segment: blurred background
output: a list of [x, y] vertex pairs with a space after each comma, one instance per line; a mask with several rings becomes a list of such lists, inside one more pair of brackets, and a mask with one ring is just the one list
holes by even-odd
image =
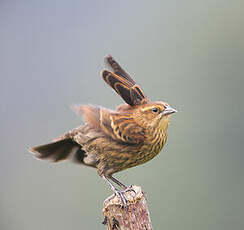
[[57, 164], [52, 164], [36, 160], [27, 151], [27, 147], [46, 143], [69, 130], [80, 125], [83, 121], [69, 109], [72, 104], [89, 103], [114, 108], [123, 101], [101, 79], [100, 72], [104, 67], [103, 57], [111, 53], [142, 87], [151, 100], [165, 100], [179, 112], [172, 116], [167, 145], [155, 159], [145, 164], [117, 174], [117, 178], [126, 184], [140, 185], [146, 193], [154, 229], [176, 230], [180, 229], [219, 230], [238, 230], [244, 228], [244, 153], [243, 149], [244, 137], [243, 107], [244, 93], [244, 26], [243, 1], [208, 0], [120, 1], [104, 0], [82, 1], [64, 1], [0, 0], [0, 146], [0, 229], [4, 230], [105, 229], [101, 212], [103, 200], [111, 194], [109, 188], [93, 169], [65, 162]]

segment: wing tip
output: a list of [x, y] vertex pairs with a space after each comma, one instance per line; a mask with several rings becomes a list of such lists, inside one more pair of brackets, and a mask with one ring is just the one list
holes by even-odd
[[31, 153], [31, 154], [35, 159], [42, 160], [43, 159], [41, 153], [37, 151], [35, 147], [30, 147], [26, 149], [29, 151], [27, 152]]
[[106, 60], [112, 58], [113, 58], [111, 54], [107, 54], [104, 58]]
[[106, 74], [106, 76], [111, 72], [105, 69], [103, 69], [100, 73], [100, 74], [103, 78]]

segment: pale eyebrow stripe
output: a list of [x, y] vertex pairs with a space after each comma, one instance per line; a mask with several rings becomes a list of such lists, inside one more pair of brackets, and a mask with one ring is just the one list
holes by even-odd
[[149, 106], [151, 107], [142, 108], [141, 112], [142, 110], [143, 112], [153, 108], [156, 106]]

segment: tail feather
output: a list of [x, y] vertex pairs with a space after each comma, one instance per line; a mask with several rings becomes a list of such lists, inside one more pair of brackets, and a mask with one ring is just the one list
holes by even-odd
[[56, 162], [67, 159], [79, 159], [78, 163], [83, 163], [83, 159], [85, 155], [85, 151], [82, 150], [80, 145], [74, 142], [70, 139], [63, 139], [65, 140], [61, 140], [43, 145], [34, 147], [29, 149], [29, 151], [33, 153], [36, 158], [43, 159], [52, 160], [50, 161]]

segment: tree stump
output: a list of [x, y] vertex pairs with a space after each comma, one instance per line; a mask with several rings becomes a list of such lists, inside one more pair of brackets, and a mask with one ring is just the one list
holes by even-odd
[[152, 225], [150, 220], [149, 211], [146, 202], [145, 196], [140, 187], [134, 185], [132, 188], [134, 191], [127, 190], [124, 194], [125, 197], [128, 201], [127, 205], [128, 205], [127, 209], [120, 207], [120, 201], [118, 197], [114, 195], [111, 196], [104, 201], [103, 208], [104, 222], [102, 223], [107, 225], [107, 230], [152, 230]]

